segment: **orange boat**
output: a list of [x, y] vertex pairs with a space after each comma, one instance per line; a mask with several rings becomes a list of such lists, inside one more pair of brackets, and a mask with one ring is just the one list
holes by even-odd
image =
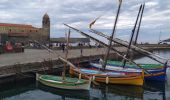
[[144, 71], [141, 72], [143, 73], [138, 74], [140, 73], [132, 73], [118, 72], [104, 71], [91, 69], [83, 68], [79, 68], [81, 69], [70, 67], [70, 73], [71, 75], [75, 75], [80, 77], [87, 78], [92, 77], [92, 81], [93, 79], [94, 81], [108, 84], [114, 84], [129, 85], [133, 85], [142, 86], [144, 82], [143, 79], [144, 81]]

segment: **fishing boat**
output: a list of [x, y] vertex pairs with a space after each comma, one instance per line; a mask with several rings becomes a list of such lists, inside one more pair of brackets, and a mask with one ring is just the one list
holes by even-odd
[[[160, 65], [160, 67], [148, 69], [146, 69], [149, 74], [144, 74], [144, 79], [147, 80], [161, 81], [165, 81], [166, 79], [166, 71], [167, 67], [161, 67]], [[121, 64], [121, 66], [117, 65], [106, 65], [106, 66], [105, 70], [109, 71], [118, 72], [126, 72], [130, 73], [135, 72], [137, 73], [141, 71], [141, 68], [126, 68], [126, 65], [124, 69], [122, 66]], [[91, 66], [90, 67], [98, 69], [102, 69], [102, 65], [98, 63], [90, 63]]]
[[48, 75], [36, 74], [36, 80], [43, 84], [51, 87], [63, 89], [78, 90], [89, 90], [90, 88], [91, 80], [89, 80], [74, 78], [66, 77], [66, 78], [64, 81], [61, 76]]
[[[167, 67], [163, 67], [163, 68], [159, 70], [149, 70], [153, 72], [151, 74], [150, 72], [148, 75], [145, 75], [145, 80], [152, 80], [161, 81], [165, 81], [166, 79], [166, 71]], [[86, 33], [79, 30], [66, 24], [63, 24], [66, 26], [70, 28], [83, 35], [97, 42], [106, 47], [108, 47], [108, 45], [101, 41], [87, 34]], [[115, 51], [117, 55], [130, 62], [131, 63], [132, 63], [137, 66], [139, 66], [139, 65], [132, 61], [128, 59], [122, 55], [121, 55], [119, 51], [118, 51], [112, 47], [111, 49]], [[107, 66], [106, 69], [107, 71]], [[156, 71], [154, 72], [152, 71]], [[158, 73], [159, 72], [161, 73]], [[152, 78], [153, 77], [155, 78]], [[159, 78], [156, 78], [157, 77]]]
[[[139, 10], [134, 27], [132, 31], [131, 38], [129, 42], [129, 43], [120, 39], [117, 38], [113, 39], [113, 37], [111, 37], [101, 32], [95, 30], [90, 27], [90, 32], [94, 33], [107, 39], [110, 41], [110, 45], [112, 41], [113, 42], [120, 45], [128, 48], [125, 56], [120, 54], [122, 53], [117, 50], [115, 50], [113, 46], [105, 44], [105, 43], [100, 41], [100, 40], [94, 38], [81, 31], [76, 30], [78, 29], [73, 29], [85, 36], [94, 40], [102, 45], [106, 46], [106, 47], [110, 48], [115, 51], [118, 55], [124, 59], [124, 61], [121, 65], [124, 69], [126, 66], [126, 61], [128, 61], [128, 59], [126, 59], [129, 55], [130, 50], [132, 50], [144, 55], [164, 65], [155, 65], [151, 64], [153, 65], [146, 64], [144, 65], [140, 64], [136, 64], [136, 63], [132, 61], [130, 62], [137, 66], [138, 67], [143, 69], [147, 72], [150, 72], [146, 74], [145, 75], [145, 80], [154, 80], [165, 81], [166, 79], [166, 73], [167, 65], [168, 64], [164, 63], [168, 61], [169, 60], [165, 58], [155, 54], [147, 51], [135, 45], [137, 40], [139, 31], [142, 18], [145, 5], [146, 4], [144, 4], [140, 6]], [[109, 64], [108, 64], [106, 59], [108, 55], [108, 52], [104, 60], [104, 62], [100, 65], [102, 65], [102, 69], [105, 69], [114, 71], [118, 69], [114, 67], [121, 66], [119, 65], [112, 65], [113, 67], [111, 68]], [[138, 24], [138, 27], [135, 39], [135, 41], [133, 41], [137, 24]], [[164, 60], [165, 62], [158, 60], [157, 58]], [[120, 68], [122, 72], [127, 70], [124, 70]], [[101, 66], [96, 65], [98, 66], [94, 66], [98, 68]], [[108, 68], [104, 67], [106, 66], [110, 68]], [[139, 15], [140, 16], [140, 20], [139, 17]], [[153, 68], [150, 68], [151, 66]], [[129, 71], [128, 69], [127, 73]], [[149, 68], [147, 68], [148, 66]], [[118, 71], [120, 71], [119, 69]], [[138, 20], [139, 19], [139, 22]], [[96, 23], [96, 20], [95, 21]]]
[[72, 67], [70, 67], [70, 73], [71, 75], [75, 75], [80, 77], [81, 74], [81, 77], [86, 78], [92, 77], [92, 80], [95, 81], [108, 84], [114, 84], [127, 85], [131, 85], [142, 86], [144, 82], [143, 79], [144, 81], [144, 74], [143, 70], [141, 74], [137, 73], [127, 73], [123, 72], [119, 73], [121, 72], [104, 71], [91, 69], [85, 68], [76, 69]]
[[[66, 72], [66, 64], [67, 64], [74, 67], [75, 68], [76, 68], [72, 63], [67, 60], [68, 51], [69, 41], [70, 31], [69, 29], [67, 40], [67, 46], [66, 51], [65, 58], [63, 58], [60, 56], [59, 55], [59, 60], [63, 61], [64, 63], [63, 71], [62, 72], [62, 76], [46, 75], [38, 74], [37, 72], [36, 76], [36, 80], [45, 85], [48, 86], [56, 88], [74, 90], [89, 90], [90, 88], [91, 82], [91, 78], [87, 79], [89, 80], [78, 78], [76, 78], [66, 77], [65, 72], [66, 74], [65, 70]], [[44, 45], [40, 45], [42, 46], [49, 51], [55, 53], [55, 52]]]
[[[94, 40], [102, 44], [103, 44], [108, 47], [108, 50], [103, 62], [101, 63], [91, 63], [90, 65], [98, 69], [103, 69], [115, 72], [115, 71], [120, 72], [127, 72], [129, 73], [134, 72], [138, 72], [138, 70], [136, 69], [144, 69], [146, 73], [145, 76], [145, 80], [154, 80], [165, 81], [166, 77], [166, 64], [165, 62], [165, 67], [164, 66], [162, 67], [156, 65], [151, 65], [155, 67], [156, 68], [154, 69], [146, 69], [132, 61], [133, 65], [137, 65], [135, 66], [139, 68], [131, 68], [126, 67], [126, 63], [128, 60], [129, 59], [124, 59], [128, 57], [131, 49], [133, 48], [134, 51], [140, 51], [140, 53], [147, 55], [152, 55], [155, 57], [150, 56], [147, 56], [150, 58], [160, 63], [164, 64], [164, 63], [163, 63], [155, 58], [153, 57], [164, 59], [164, 58], [149, 52], [133, 45], [133, 39], [135, 35], [135, 31], [137, 27], [137, 23], [138, 25], [139, 23], [136, 35], [135, 43], [137, 40], [137, 38], [143, 13], [145, 5], [146, 4], [142, 4], [139, 9], [139, 10], [134, 27], [132, 30], [131, 37], [129, 43], [121, 40], [119, 39], [113, 39], [113, 37], [108, 36], [102, 33], [95, 30], [90, 27], [90, 32], [94, 33], [108, 39], [110, 42], [109, 46], [104, 43], [96, 39], [92, 38]], [[111, 49], [119, 53], [119, 51], [115, 50], [110, 44], [112, 44], [112, 42], [114, 42], [126, 47], [127, 47], [127, 51], [125, 55], [121, 56], [123, 55], [119, 54], [123, 59], [123, 63], [122, 63], [120, 68], [120, 64], [114, 64], [116, 65], [110, 64], [107, 63], [108, 59], [109, 50]], [[78, 32], [82, 34], [83, 34], [88, 37], [91, 38], [91, 37], [87, 35], [82, 32]], [[157, 66], [157, 69], [156, 67]]]
[[[143, 75], [143, 71], [140, 73], [130, 73], [126, 74], [126, 72], [120, 72], [106, 71], [104, 70], [102, 71], [98, 69], [97, 70], [89, 69], [84, 69], [80, 68], [79, 71], [77, 68], [73, 68], [71, 65], [70, 70], [70, 74], [75, 75], [79, 75], [80, 73], [83, 77], [87, 76], [91, 77], [92, 76], [95, 81], [104, 83], [109, 84], [109, 83], [112, 84], [116, 84], [133, 85], [137, 85], [142, 86], [143, 84], [143, 80], [144, 76]], [[112, 33], [110, 37], [111, 38], [113, 38], [116, 28], [117, 23], [120, 10], [122, 2], [122, 0], [120, 0], [119, 3], [118, 9], [117, 12], [115, 21]], [[112, 42], [110, 39], [108, 46], [105, 59], [106, 60], [108, 59], [108, 55], [109, 55], [112, 44]], [[90, 24], [90, 28], [91, 27], [93, 23], [94, 24], [96, 20], [94, 21]], [[65, 24], [67, 26], [75, 30], [75, 28], [73, 28]], [[101, 67], [105, 67], [106, 63], [103, 64], [105, 65]], [[82, 33], [81, 31], [77, 30], [78, 32]]]

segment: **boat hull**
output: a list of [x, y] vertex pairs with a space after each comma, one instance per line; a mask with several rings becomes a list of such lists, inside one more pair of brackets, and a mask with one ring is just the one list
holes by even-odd
[[[61, 79], [63, 78], [59, 76], [47, 75], [36, 74], [36, 80], [45, 85], [48, 86], [56, 88], [64, 89], [77, 90], [89, 90], [90, 88], [91, 82], [92, 81], [88, 80], [81, 79], [82, 82], [78, 82], [78, 79], [76, 78], [69, 78], [69, 80], [76, 80], [72, 82], [68, 82], [67, 79], [68, 79], [67, 77], [65, 82], [64, 83]], [[53, 80], [45, 78], [43, 77], [47, 77], [45, 76], [52, 77], [57, 79], [59, 80]]]
[[147, 74], [149, 75], [145, 74], [144, 76], [144, 79], [147, 81], [165, 81], [167, 79], [166, 76], [166, 68], [163, 68], [165, 69], [161, 69], [156, 71], [149, 71], [153, 74]]
[[[108, 78], [108, 83], [110, 83], [110, 84], [114, 84], [129, 85], [133, 85], [142, 86], [143, 84], [143, 78], [142, 80], [141, 76], [136, 76], [134, 77], [121, 78], [109, 77]], [[95, 81], [105, 83], [107, 83], [106, 80], [107, 82], [107, 77], [97, 77], [99, 76], [95, 77]]]

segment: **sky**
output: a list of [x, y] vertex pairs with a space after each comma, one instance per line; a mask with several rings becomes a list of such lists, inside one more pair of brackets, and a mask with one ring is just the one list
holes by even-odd
[[[99, 16], [102, 17], [97, 21], [93, 27], [95, 29], [103, 32], [109, 35], [112, 33], [113, 24], [115, 20], [115, 16], [117, 11], [119, 0], [0, 0], [0, 23], [7, 23], [26, 24], [30, 24], [36, 27], [42, 27], [42, 18], [45, 13], [48, 13], [51, 21], [51, 37], [63, 37], [68, 30], [69, 29], [62, 24], [65, 23], [84, 31], [89, 33], [90, 35], [94, 36], [94, 34], [87, 32], [89, 23]], [[129, 41], [131, 34], [132, 29], [134, 25], [140, 4], [145, 3], [145, 8], [141, 25], [138, 42], [141, 43], [149, 42], [152, 43], [156, 43], [160, 40], [164, 40], [165, 39], [170, 38], [170, 0], [123, 0], [117, 26], [116, 28], [116, 32], [114, 37], [123, 39]], [[71, 37], [82, 37], [81, 35], [73, 31], [72, 32]], [[101, 39], [103, 38], [97, 37]]]

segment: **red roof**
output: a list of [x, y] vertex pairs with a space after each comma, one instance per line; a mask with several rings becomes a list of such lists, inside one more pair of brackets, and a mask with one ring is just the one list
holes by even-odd
[[19, 33], [18, 31], [18, 33], [14, 32], [9, 32], [8, 35], [11, 36], [15, 36], [20, 37], [18, 36], [24, 37], [28, 37], [30, 35], [28, 33], [22, 32]]
[[0, 26], [9, 26], [16, 27], [29, 28], [33, 28], [33, 26], [31, 25], [20, 24], [16, 24], [6, 23], [0, 23]]

